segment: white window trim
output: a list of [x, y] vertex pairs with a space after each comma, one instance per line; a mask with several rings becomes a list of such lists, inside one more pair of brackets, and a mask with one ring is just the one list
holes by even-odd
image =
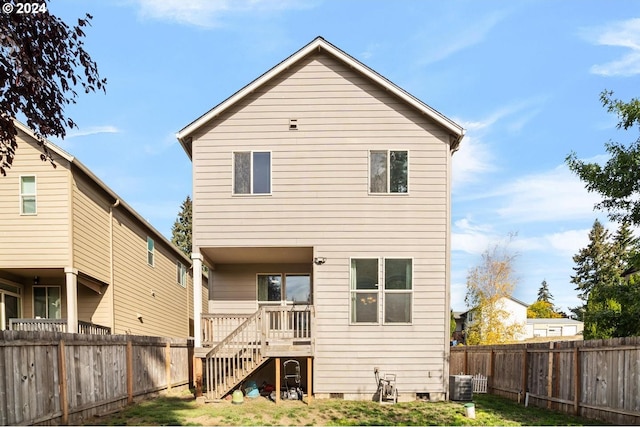
[[[359, 256], [349, 257], [348, 269], [349, 267], [349, 294], [348, 298], [349, 310], [349, 326], [355, 326], [378, 325], [389, 326], [405, 326], [414, 324], [415, 308], [415, 300], [414, 296], [415, 282], [415, 257], [381, 257]], [[378, 305], [377, 309], [378, 315], [378, 322], [353, 322], [351, 298], [354, 293], [359, 293], [351, 288], [351, 265], [353, 259], [376, 259], [378, 262]], [[411, 260], [411, 290], [385, 290], [385, 259], [407, 259]], [[411, 322], [385, 322], [385, 297], [386, 293], [411, 293]], [[370, 293], [374, 290], [363, 290], [362, 293]]]
[[[398, 197], [410, 195], [410, 159], [411, 157], [410, 150], [406, 149], [369, 149], [367, 152], [367, 188], [369, 196], [389, 196]], [[390, 154], [391, 151], [403, 151], [407, 153], [407, 192], [403, 193], [392, 192], [388, 191], [390, 187], [391, 176], [389, 164]], [[381, 152], [386, 150], [387, 154], [387, 192], [371, 192], [371, 152]]]
[[[155, 267], [155, 243], [154, 239], [151, 238], [151, 236], [147, 236], [146, 247], [147, 261], [147, 265], [151, 267]], [[152, 249], [150, 252], [149, 247], [149, 241], [153, 242], [152, 243]], [[151, 254], [151, 263], [149, 263], [149, 254]]]
[[[383, 286], [380, 287], [382, 292], [382, 319], [383, 325], [412, 325], [415, 313], [414, 308], [414, 290], [415, 286], [414, 273], [415, 262], [413, 257], [384, 257], [382, 260], [382, 267], [383, 275], [385, 274], [385, 261], [390, 259], [407, 260], [411, 261], [411, 290], [389, 290], [385, 289], [386, 283], [386, 278], [382, 276]], [[411, 294], [411, 303], [410, 310], [411, 322], [385, 322], [385, 310], [384, 305], [385, 301], [385, 297], [387, 293], [407, 294]]]
[[[28, 216], [32, 216], [37, 215], [38, 209], [37, 210], [38, 205], [37, 200], [37, 182], [38, 180], [36, 175], [32, 174], [26, 175], [20, 175], [18, 184], [19, 186], [18, 191], [19, 195], [20, 215]], [[22, 180], [26, 177], [34, 177], [34, 194], [22, 194]], [[35, 212], [31, 213], [25, 213], [23, 209], [23, 196], [33, 196], [34, 200], [35, 208]]]
[[177, 280], [177, 284], [183, 288], [186, 288], [187, 284], [187, 271], [186, 266], [179, 261], [177, 261], [177, 274], [176, 276]]
[[[382, 275], [380, 257], [362, 256], [349, 257], [348, 270], [349, 268], [349, 280], [348, 284], [349, 290], [348, 300], [349, 314], [349, 325], [354, 326], [381, 325], [381, 309], [382, 305], [380, 288], [381, 290]], [[378, 295], [377, 308], [377, 322], [357, 322], [353, 321], [352, 295], [359, 293], [373, 293], [375, 290], [364, 290], [358, 291], [351, 288], [352, 278], [352, 270], [351, 268], [353, 260], [376, 260], [378, 267], [378, 282], [376, 291]]]
[[[273, 192], [273, 156], [271, 150], [240, 150], [236, 151], [233, 151], [231, 155], [232, 175], [231, 195], [235, 197], [258, 197], [271, 196]], [[254, 193], [253, 184], [253, 153], [269, 153], [269, 193]], [[250, 173], [251, 173], [249, 182], [250, 186], [250, 192], [246, 194], [241, 194], [235, 193], [235, 153], [250, 153]]]

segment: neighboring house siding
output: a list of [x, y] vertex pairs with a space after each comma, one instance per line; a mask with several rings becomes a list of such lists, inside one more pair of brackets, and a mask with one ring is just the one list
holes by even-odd
[[[176, 337], [188, 336], [190, 314], [187, 310], [191, 305], [188, 290], [192, 285], [182, 288], [176, 281], [176, 266], [177, 258], [159, 239], [155, 238], [155, 246], [154, 267], [147, 265], [147, 236], [155, 237], [133, 221], [127, 214], [118, 209], [114, 214], [114, 281], [113, 285], [115, 313], [115, 333], [120, 334], [126, 333]], [[139, 313], [142, 317], [142, 322], [138, 317]]]
[[[58, 268], [68, 266], [70, 261], [69, 210], [70, 191], [68, 162], [54, 154], [57, 166], [55, 169], [49, 162], [43, 162], [40, 158], [41, 152], [34, 140], [19, 131], [17, 138], [18, 150], [13, 164], [6, 176], [0, 178], [0, 216], [3, 228], [0, 234], [0, 266], [10, 266], [14, 268]], [[36, 193], [37, 215], [20, 215], [20, 175], [36, 175]]]
[[[373, 367], [398, 374], [398, 387], [417, 392], [443, 391], [448, 317], [446, 264], [448, 224], [448, 136], [442, 128], [329, 56], [317, 54], [286, 71], [275, 81], [257, 90], [216, 119], [216, 127], [193, 137], [194, 188], [194, 246], [313, 246], [316, 254], [327, 258], [326, 264], [314, 267], [314, 302], [316, 314], [315, 392], [374, 393], [375, 389]], [[413, 321], [411, 325], [349, 325], [349, 258], [400, 257], [413, 258]], [[232, 196], [232, 151], [270, 150], [272, 165], [272, 196]], [[409, 194], [368, 195], [369, 150], [407, 150], [409, 154]], [[289, 119], [297, 119], [298, 131], [288, 131]], [[247, 288], [238, 287], [238, 298], [246, 298]]]
[[78, 171], [74, 176], [73, 195], [73, 207], [74, 267], [105, 283], [110, 283], [110, 265], [109, 204], [105, 194], [93, 183], [86, 178]]

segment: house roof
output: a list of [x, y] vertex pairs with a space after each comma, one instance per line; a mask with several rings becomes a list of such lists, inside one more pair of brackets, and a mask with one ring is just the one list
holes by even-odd
[[[45, 139], [43, 143], [46, 148], [68, 161], [80, 170], [105, 192], [116, 201], [119, 201], [119, 205], [131, 214], [135, 219], [141, 223], [157, 238], [162, 241], [170, 248], [171, 248], [190, 265], [191, 261], [188, 257], [147, 221], [142, 217], [129, 205], [124, 201], [88, 168], [72, 155], [60, 147], [50, 141]], [[17, 129], [23, 132], [36, 141], [42, 141], [42, 139], [36, 136], [32, 129], [17, 120], [14, 119], [14, 123]]]
[[459, 125], [431, 107], [421, 101], [373, 70], [327, 41], [323, 37], [318, 37], [305, 46], [228, 98], [192, 122], [176, 134], [177, 138], [191, 159], [191, 140], [190, 136], [205, 124], [223, 112], [256, 89], [308, 55], [316, 51], [324, 51], [375, 82], [436, 122], [449, 132], [454, 138], [451, 147], [452, 151], [456, 151], [464, 135], [464, 129]]
[[561, 324], [568, 325], [572, 324], [579, 325], [583, 324], [583, 322], [573, 319], [567, 318], [527, 318], [527, 324]]

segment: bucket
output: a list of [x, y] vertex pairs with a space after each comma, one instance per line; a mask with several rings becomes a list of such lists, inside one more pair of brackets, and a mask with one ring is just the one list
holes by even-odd
[[242, 404], [244, 399], [243, 398], [243, 394], [241, 390], [235, 390], [232, 395], [232, 403], [235, 404]]
[[465, 415], [468, 418], [475, 419], [475, 407], [474, 403], [466, 403], [465, 405], [464, 403]]

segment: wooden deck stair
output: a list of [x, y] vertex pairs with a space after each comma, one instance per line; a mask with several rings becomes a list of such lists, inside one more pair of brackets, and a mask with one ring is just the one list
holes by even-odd
[[[239, 316], [222, 314], [220, 318], [230, 319], [238, 326], [227, 335], [215, 343], [214, 347], [204, 357], [204, 372], [206, 379], [205, 399], [210, 401], [221, 400], [272, 357], [290, 357], [309, 356], [313, 354], [312, 324], [313, 314], [313, 307], [306, 306], [298, 307], [263, 307], [251, 315], [243, 318], [238, 325]], [[204, 334], [213, 336], [221, 330], [225, 333], [231, 329], [221, 323], [216, 323]]]
[[206, 400], [217, 400], [221, 399], [261, 366], [268, 358], [264, 356], [262, 330], [263, 310], [258, 310], [221, 341], [205, 357], [205, 367], [207, 387]]

